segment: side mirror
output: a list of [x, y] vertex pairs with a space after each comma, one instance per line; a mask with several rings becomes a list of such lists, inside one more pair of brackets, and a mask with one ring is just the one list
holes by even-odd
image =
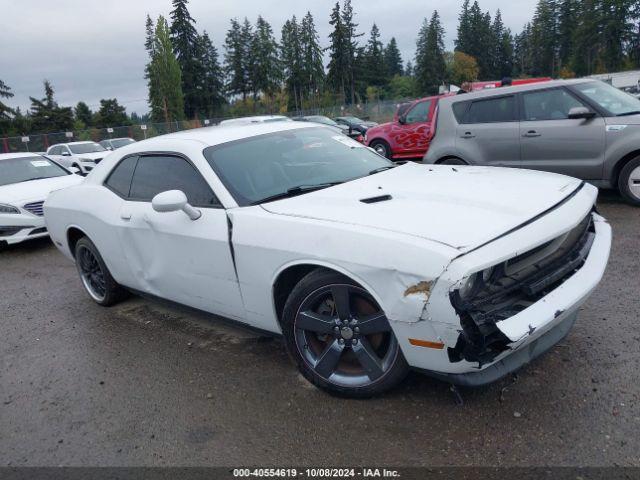
[[192, 220], [196, 220], [200, 218], [202, 214], [201, 211], [190, 205], [186, 196], [181, 190], [170, 190], [157, 194], [152, 200], [152, 206], [155, 211], [163, 213], [166, 212], [171, 212], [182, 211]]
[[404, 115], [400, 115], [398, 118], [398, 123], [402, 124], [402, 125], [406, 124], [406, 116]]
[[81, 175], [81, 170], [76, 167], [68, 167], [68, 170], [74, 174]]
[[71, 156], [71, 154], [67, 151], [65, 150], [61, 152], [61, 155], [64, 156]]
[[594, 118], [596, 114], [592, 111], [585, 107], [575, 107], [570, 109], [568, 116], [569, 119], [589, 119]]

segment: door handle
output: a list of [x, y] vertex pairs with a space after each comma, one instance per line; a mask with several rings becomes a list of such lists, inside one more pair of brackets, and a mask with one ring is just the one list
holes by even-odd
[[120, 218], [127, 221], [131, 220], [132, 216], [131, 212], [129, 211], [122, 211], [120, 214]]
[[461, 138], [469, 139], [471, 138], [475, 138], [475, 135], [470, 132], [465, 132], [465, 133], [461, 135]]
[[531, 130], [523, 134], [523, 137], [532, 138], [541, 136], [541, 134], [534, 130]]

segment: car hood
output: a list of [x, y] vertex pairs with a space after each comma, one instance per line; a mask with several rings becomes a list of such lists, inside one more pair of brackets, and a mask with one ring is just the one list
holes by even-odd
[[[390, 170], [304, 195], [264, 204], [263, 208], [272, 213], [366, 227], [419, 237], [444, 244], [464, 252], [490, 241], [530, 220], [554, 206], [573, 193], [583, 182], [570, 177], [542, 172], [492, 167], [457, 167], [433, 165], [421, 165], [410, 163]], [[386, 196], [392, 198], [372, 203], [365, 203], [360, 200]]]
[[106, 151], [102, 152], [96, 152], [77, 154], [73, 155], [79, 159], [88, 159], [92, 160], [101, 159], [103, 158], [110, 153], [109, 151]]
[[41, 201], [46, 199], [50, 192], [78, 184], [84, 180], [82, 176], [72, 174], [64, 176], [30, 181], [2, 186], [0, 186], [0, 203], [18, 204], [23, 201]]

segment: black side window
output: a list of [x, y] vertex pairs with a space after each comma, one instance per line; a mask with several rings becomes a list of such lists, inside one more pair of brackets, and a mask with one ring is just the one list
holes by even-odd
[[112, 191], [125, 198], [129, 196], [132, 179], [138, 157], [127, 157], [116, 166], [107, 179], [105, 183]]
[[427, 122], [431, 104], [431, 101], [426, 101], [416, 104], [406, 115], [406, 124], [416, 123]]
[[470, 102], [457, 102], [452, 105], [452, 109], [455, 117], [458, 123], [464, 123], [464, 117]]
[[134, 173], [129, 196], [132, 200], [151, 201], [153, 197], [159, 193], [170, 190], [180, 190], [185, 193], [190, 204], [201, 207], [219, 207], [220, 203], [211, 189], [199, 172], [188, 162], [184, 159], [176, 156], [158, 155], [140, 156]]
[[515, 97], [510, 96], [478, 101], [472, 103], [467, 114], [465, 123], [472, 123], [470, 124], [483, 123], [509, 122], [518, 120], [516, 119]]

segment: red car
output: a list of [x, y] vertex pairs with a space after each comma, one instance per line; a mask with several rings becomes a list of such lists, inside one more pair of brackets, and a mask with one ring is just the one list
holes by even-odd
[[426, 152], [433, 134], [431, 124], [438, 102], [442, 96], [432, 96], [413, 101], [408, 106], [402, 105], [393, 121], [369, 128], [365, 135], [365, 144], [387, 158], [394, 159], [421, 158]]

